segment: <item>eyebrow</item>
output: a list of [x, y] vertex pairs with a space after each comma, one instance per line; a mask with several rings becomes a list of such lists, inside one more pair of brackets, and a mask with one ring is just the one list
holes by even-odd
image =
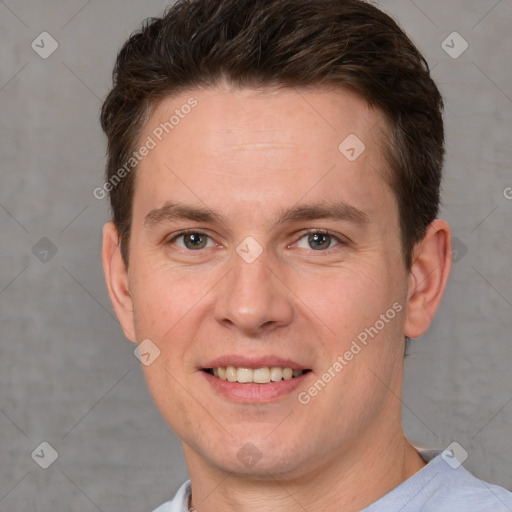
[[347, 221], [361, 225], [367, 224], [371, 221], [369, 215], [365, 212], [343, 201], [338, 202], [318, 203], [292, 207], [291, 209], [281, 211], [276, 222], [276, 224], [310, 220], [331, 219], [341, 221]]
[[[370, 217], [366, 212], [344, 202], [318, 203], [296, 206], [286, 210], [280, 210], [274, 225], [311, 220], [330, 219], [351, 222], [360, 225], [364, 225], [370, 223]], [[206, 207], [194, 207], [178, 203], [166, 202], [162, 207], [152, 210], [145, 216], [144, 225], [148, 227], [154, 227], [160, 224], [177, 220], [187, 220], [205, 223], [215, 223], [229, 225], [226, 217]]]
[[226, 224], [226, 219], [221, 215], [208, 208], [196, 207], [170, 202], [166, 202], [162, 207], [152, 210], [145, 216], [144, 225], [149, 227], [153, 227], [160, 224], [177, 220], [188, 220], [207, 223], [213, 223]]

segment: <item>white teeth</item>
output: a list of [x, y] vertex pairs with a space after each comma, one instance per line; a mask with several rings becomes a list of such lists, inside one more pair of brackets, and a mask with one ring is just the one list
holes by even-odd
[[237, 371], [237, 381], [240, 383], [245, 383], [252, 382], [253, 380], [253, 370], [248, 368], [238, 368]]
[[283, 369], [279, 367], [272, 367], [270, 370], [270, 377], [272, 381], [278, 381], [282, 380], [283, 374]]
[[301, 376], [304, 372], [303, 370], [294, 370], [288, 367], [284, 368], [280, 367], [264, 367], [253, 369], [240, 367], [228, 366], [226, 367], [221, 367], [213, 368], [213, 375], [223, 380], [226, 380], [232, 382], [266, 384], [271, 382], [275, 382], [283, 380], [289, 380], [293, 378]]
[[268, 367], [262, 367], [264, 368], [259, 368], [254, 370], [253, 373], [253, 382], [264, 384], [270, 382], [270, 371]]
[[231, 382], [235, 382], [237, 379], [237, 372], [236, 368], [232, 366], [228, 366], [227, 368], [226, 366], [226, 379]]

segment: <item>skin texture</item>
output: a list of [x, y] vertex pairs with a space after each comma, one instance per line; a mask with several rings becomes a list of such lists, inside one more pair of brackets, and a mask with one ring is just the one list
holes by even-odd
[[[406, 270], [400, 245], [397, 204], [386, 179], [388, 171], [380, 146], [386, 125], [383, 116], [350, 91], [317, 89], [235, 90], [224, 84], [210, 89], [189, 91], [164, 99], [153, 112], [139, 140], [143, 141], [192, 96], [198, 104], [141, 162], [137, 170], [128, 270], [122, 261], [116, 229], [110, 222], [104, 226], [103, 262], [110, 296], [127, 338], [138, 343], [148, 338], [160, 349], [160, 355], [150, 366], [143, 366], [148, 387], [163, 417], [181, 438], [192, 483], [192, 504], [199, 512], [218, 511], [294, 510], [357, 511], [371, 504], [425, 465], [403, 435], [401, 418], [404, 335], [415, 338], [426, 331], [442, 297], [451, 266], [450, 227], [439, 218], [430, 225], [423, 241], [415, 246], [411, 271]], [[201, 369], [214, 358], [234, 354], [257, 357], [269, 355], [291, 359], [310, 370], [297, 390], [268, 402], [234, 401], [215, 391]], [[298, 392], [308, 390], [366, 328], [374, 325], [396, 303], [402, 308], [305, 406], [297, 400]], [[342, 202], [366, 213], [367, 222], [328, 218], [276, 221], [283, 211], [297, 206]], [[144, 222], [147, 214], [169, 202], [216, 211], [226, 222], [165, 218], [160, 222]], [[365, 143], [365, 151], [352, 162], [337, 147], [351, 133]], [[203, 249], [187, 249], [183, 238], [172, 239], [185, 228], [209, 235]], [[263, 249], [251, 264], [244, 260], [235, 250], [249, 236]], [[335, 236], [321, 251], [308, 244], [307, 230], [327, 230]], [[239, 455], [248, 451], [255, 456], [250, 463]]]

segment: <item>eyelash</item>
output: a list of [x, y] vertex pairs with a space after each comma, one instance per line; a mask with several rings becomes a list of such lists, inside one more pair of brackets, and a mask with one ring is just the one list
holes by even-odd
[[[188, 229], [190, 230], [184, 230], [179, 232], [166, 242], [166, 245], [171, 245], [175, 243], [178, 238], [191, 234], [195, 234], [203, 236], [209, 238], [210, 240], [214, 240], [208, 234], [200, 230]], [[188, 249], [184, 249], [180, 247], [179, 249], [184, 251], [193, 252], [200, 252], [200, 250], [195, 251]]]
[[327, 230], [317, 229], [312, 229], [304, 232], [297, 241], [290, 245], [294, 246], [301, 240], [311, 234], [327, 235], [338, 243], [333, 247], [324, 250], [306, 249], [312, 252], [318, 253], [322, 252], [325, 253], [338, 246], [348, 246], [348, 241], [342, 237], [332, 232]]
[[[326, 252], [337, 246], [346, 246], [350, 244], [346, 239], [327, 230], [317, 229], [310, 229], [301, 234], [297, 241], [286, 247], [291, 247], [297, 244], [301, 240], [311, 234], [328, 235], [338, 243], [333, 247], [323, 250], [308, 249], [309, 251], [317, 253]], [[195, 234], [203, 236], [213, 240], [207, 233], [199, 230], [190, 229], [179, 232], [166, 242], [166, 245], [171, 245], [175, 243], [177, 239], [178, 239], [189, 234]], [[189, 252], [200, 252], [201, 248], [195, 251], [190, 249], [184, 249], [180, 247], [179, 249]]]

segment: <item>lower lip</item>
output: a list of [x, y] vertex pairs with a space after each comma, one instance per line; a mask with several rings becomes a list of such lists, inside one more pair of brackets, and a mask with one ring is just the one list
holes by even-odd
[[202, 370], [201, 373], [207, 381], [216, 391], [235, 402], [244, 403], [263, 403], [270, 402], [278, 398], [288, 395], [298, 388], [312, 372], [308, 372], [292, 379], [273, 382], [265, 384], [232, 382], [218, 378]]

